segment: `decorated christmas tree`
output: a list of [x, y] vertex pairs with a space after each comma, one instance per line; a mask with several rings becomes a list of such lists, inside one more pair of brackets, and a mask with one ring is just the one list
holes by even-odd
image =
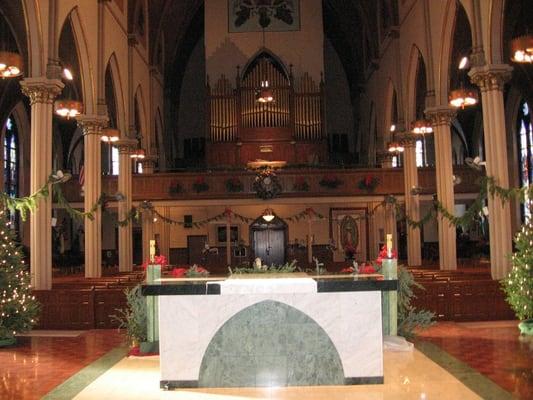
[[507, 277], [502, 282], [503, 288], [507, 296], [507, 301], [520, 320], [529, 320], [533, 318], [533, 220], [531, 217], [522, 227], [520, 231], [515, 238], [516, 250], [512, 257], [512, 268]]
[[31, 293], [30, 278], [27, 265], [25, 265], [22, 252], [15, 242], [15, 234], [7, 217], [7, 212], [0, 208], [0, 347], [13, 344], [15, 341], [15, 334], [30, 330], [36, 322], [37, 315], [39, 311], [39, 305], [35, 298]]

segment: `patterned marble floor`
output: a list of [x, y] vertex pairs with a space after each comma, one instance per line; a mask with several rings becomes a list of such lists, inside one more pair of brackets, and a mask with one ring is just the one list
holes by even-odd
[[490, 379], [519, 399], [533, 399], [533, 337], [518, 337], [517, 321], [495, 321], [493, 322], [479, 322], [465, 323], [441, 322], [421, 333], [420, 339], [433, 343], [449, 354], [463, 362]]
[[0, 349], [0, 399], [66, 399], [141, 398], [145, 400], [153, 398], [200, 399], [204, 400], [251, 399], [420, 399], [488, 399], [501, 400], [514, 398], [533, 399], [533, 341], [519, 340], [515, 322], [454, 324], [441, 322], [421, 335], [415, 353], [385, 353], [385, 385], [349, 387], [242, 389], [224, 389], [163, 392], [158, 389], [158, 357], [124, 358], [126, 349], [119, 347], [123, 338], [115, 330], [100, 330], [88, 331], [76, 337], [22, 337], [17, 347]]

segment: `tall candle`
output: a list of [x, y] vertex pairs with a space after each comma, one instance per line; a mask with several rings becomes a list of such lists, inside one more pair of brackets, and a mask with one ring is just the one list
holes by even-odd
[[387, 256], [388, 258], [392, 258], [392, 234], [387, 234], [386, 237], [386, 242]]
[[150, 258], [150, 262], [153, 263], [155, 259], [156, 245], [156, 241], [154, 240], [150, 240], [149, 243], [149, 248], [150, 246], [149, 252]]

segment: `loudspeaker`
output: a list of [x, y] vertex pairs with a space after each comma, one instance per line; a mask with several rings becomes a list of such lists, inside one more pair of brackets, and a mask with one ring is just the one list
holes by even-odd
[[184, 215], [183, 219], [184, 227], [187, 228], [192, 228], [193, 220], [192, 215]]

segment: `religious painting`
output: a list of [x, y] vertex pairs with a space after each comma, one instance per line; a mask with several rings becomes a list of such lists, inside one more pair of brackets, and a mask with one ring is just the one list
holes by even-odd
[[362, 262], [367, 261], [368, 253], [368, 227], [367, 212], [366, 208], [332, 208], [330, 211], [330, 230], [331, 240], [334, 245], [333, 258], [334, 262], [352, 261]]
[[229, 32], [236, 32], [234, 33], [265, 31], [269, 32], [280, 31], [296, 31], [300, 30], [300, 0], [228, 0], [228, 18]]

